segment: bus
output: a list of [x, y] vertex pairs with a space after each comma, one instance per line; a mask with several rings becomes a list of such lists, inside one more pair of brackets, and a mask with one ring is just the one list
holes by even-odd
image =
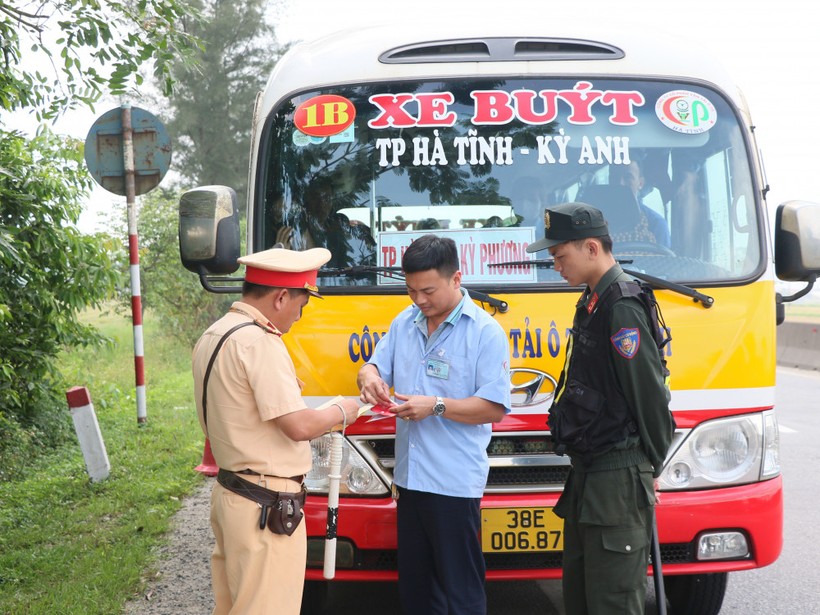
[[[333, 255], [317, 279], [325, 301], [284, 337], [310, 406], [339, 394], [357, 398], [356, 374], [408, 300], [401, 273], [401, 254], [414, 239], [428, 232], [453, 238], [459, 249], [463, 284], [477, 303], [500, 323], [510, 339], [512, 412], [495, 427], [487, 452], [491, 469], [482, 503], [482, 543], [489, 582], [561, 578], [561, 522], [552, 512], [569, 470], [569, 458], [555, 453], [546, 422], [580, 289], [570, 287], [553, 269], [548, 255], [526, 253], [527, 246], [544, 235], [544, 207], [578, 200], [600, 208], [608, 220], [616, 257], [625, 269], [654, 287], [673, 340], [664, 349], [671, 374], [671, 406], [677, 426], [661, 477], [657, 522], [667, 601], [675, 613], [710, 615], [721, 611], [728, 574], [768, 566], [780, 556], [783, 538], [783, 494], [775, 403], [776, 327], [784, 318], [784, 303], [810, 290], [820, 268], [820, 207], [794, 200], [769, 210], [765, 177], [747, 103], [715, 57], [669, 39], [577, 23], [532, 24], [485, 20], [485, 24], [431, 23], [420, 30], [396, 24], [342, 32], [292, 47], [275, 67], [253, 110], [248, 194], [246, 252], [281, 246], [298, 250], [324, 245]], [[362, 417], [345, 432], [334, 581], [323, 578], [330, 435], [312, 441], [313, 468], [307, 477], [308, 563], [303, 613], [320, 612], [330, 582], [393, 581], [397, 579], [395, 505], [391, 498], [395, 421]], [[179, 225], [181, 260], [213, 292], [237, 292], [240, 206], [230, 186], [204, 186], [181, 195]], [[776, 293], [775, 277], [806, 285], [789, 298]]]

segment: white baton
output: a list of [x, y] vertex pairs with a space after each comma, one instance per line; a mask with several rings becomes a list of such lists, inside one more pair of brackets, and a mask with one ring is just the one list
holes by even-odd
[[342, 448], [343, 438], [342, 432], [334, 431], [331, 435], [330, 468], [329, 477], [328, 505], [326, 529], [326, 539], [324, 555], [324, 567], [323, 576], [327, 579], [333, 579], [335, 575], [336, 555], [336, 546], [338, 511], [339, 493], [341, 474]]

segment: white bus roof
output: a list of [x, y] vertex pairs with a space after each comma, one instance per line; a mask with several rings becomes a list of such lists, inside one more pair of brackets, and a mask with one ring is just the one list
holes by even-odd
[[[283, 98], [301, 90], [346, 84], [409, 79], [541, 75], [599, 77], [615, 76], [699, 80], [713, 84], [731, 98], [738, 107], [744, 108], [742, 96], [716, 57], [698, 43], [669, 34], [587, 23], [558, 20], [552, 24], [529, 24], [521, 15], [509, 22], [485, 18], [481, 24], [466, 21], [428, 22], [417, 26], [403, 22], [385, 26], [371, 26], [341, 31], [310, 42], [300, 43], [291, 48], [277, 64], [266, 87], [259, 122], [263, 122], [269, 110]], [[397, 50], [404, 51], [403, 57], [384, 55]], [[543, 45], [549, 38], [559, 43], [550, 47]], [[524, 50], [515, 51], [515, 43], [523, 43]]]

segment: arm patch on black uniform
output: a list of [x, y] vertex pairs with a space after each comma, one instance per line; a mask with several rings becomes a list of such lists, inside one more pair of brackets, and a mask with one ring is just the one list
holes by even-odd
[[610, 340], [618, 354], [627, 359], [631, 359], [636, 356], [641, 342], [639, 329], [635, 328], [621, 328], [616, 334], [610, 337]]

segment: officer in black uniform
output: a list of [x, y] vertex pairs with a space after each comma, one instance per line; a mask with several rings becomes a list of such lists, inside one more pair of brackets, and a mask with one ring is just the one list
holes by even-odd
[[564, 519], [563, 596], [567, 615], [643, 615], [647, 570], [655, 500], [654, 479], [660, 474], [675, 426], [668, 408], [669, 398], [665, 365], [655, 340], [657, 319], [648, 312], [649, 296], [614, 260], [607, 223], [599, 210], [582, 203], [568, 203], [545, 209], [545, 238], [529, 246], [527, 252], [549, 249], [555, 269], [571, 286], [586, 286], [577, 304], [565, 362], [548, 421], [557, 451], [569, 454], [573, 466], [554, 512]]

